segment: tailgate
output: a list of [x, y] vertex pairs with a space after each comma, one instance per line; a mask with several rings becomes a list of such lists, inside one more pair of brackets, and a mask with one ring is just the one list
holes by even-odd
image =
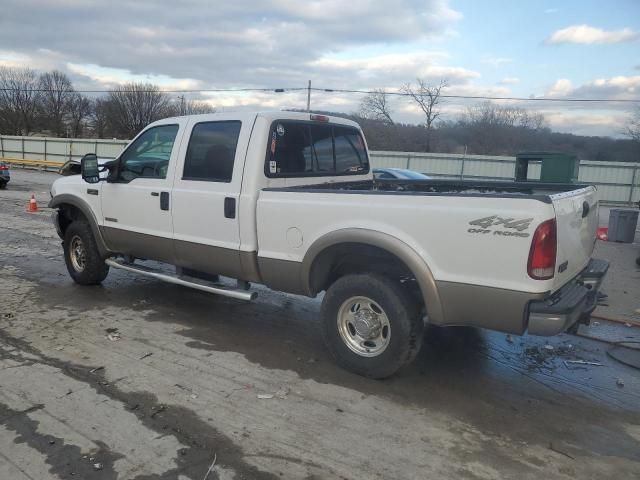
[[568, 192], [552, 195], [551, 199], [555, 210], [557, 225], [557, 237], [558, 245], [553, 290], [556, 290], [572, 279], [587, 266], [592, 254], [595, 244], [596, 232], [598, 224], [598, 201], [596, 187], [590, 186]]

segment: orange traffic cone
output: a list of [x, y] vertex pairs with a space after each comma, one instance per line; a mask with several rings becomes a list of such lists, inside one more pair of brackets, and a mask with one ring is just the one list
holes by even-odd
[[33, 193], [32, 196], [30, 200], [28, 205], [27, 212], [32, 213], [37, 212], [38, 210], [37, 202]]

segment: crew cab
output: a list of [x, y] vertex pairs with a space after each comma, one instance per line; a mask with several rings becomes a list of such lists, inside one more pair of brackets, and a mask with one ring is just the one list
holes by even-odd
[[324, 293], [321, 309], [322, 332], [327, 346], [340, 365], [354, 372], [374, 378], [387, 377], [412, 360], [421, 346], [425, 322], [440, 326], [473, 326], [517, 334], [555, 335], [587, 319], [597, 302], [597, 292], [609, 264], [592, 258], [599, 212], [596, 188], [588, 185], [436, 180], [376, 180], [372, 175], [365, 139], [357, 123], [341, 118], [294, 112], [226, 113], [169, 118], [153, 123], [138, 134], [117, 159], [101, 166], [93, 153], [81, 160], [81, 174], [59, 178], [52, 187], [50, 207], [55, 209], [54, 220], [63, 244], [66, 264], [71, 277], [81, 285], [103, 282], [111, 267], [243, 300], [253, 300], [252, 282], [277, 290], [312, 297]]

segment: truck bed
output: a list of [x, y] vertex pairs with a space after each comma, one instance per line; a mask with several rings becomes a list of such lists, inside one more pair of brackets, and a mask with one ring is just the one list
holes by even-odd
[[459, 180], [404, 180], [386, 179], [384, 180], [372, 180], [352, 182], [340, 182], [265, 189], [265, 191], [286, 191], [314, 193], [391, 194], [476, 197], [524, 198], [538, 200], [545, 203], [551, 203], [551, 196], [581, 189], [590, 186], [586, 184], [567, 184], [532, 182]]

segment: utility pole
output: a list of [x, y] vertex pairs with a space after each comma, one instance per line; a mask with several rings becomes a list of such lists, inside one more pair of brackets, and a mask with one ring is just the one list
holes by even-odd
[[183, 94], [178, 97], [180, 100], [180, 116], [186, 115], [185, 114], [185, 99], [184, 94]]
[[311, 90], [311, 80], [308, 81], [307, 98], [307, 112], [310, 112], [310, 108]]

